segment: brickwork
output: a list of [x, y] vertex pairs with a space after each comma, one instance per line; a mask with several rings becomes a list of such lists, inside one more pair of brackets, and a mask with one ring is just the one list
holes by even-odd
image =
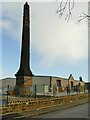
[[[70, 91], [75, 91], [73, 90], [74, 88], [74, 87], [79, 85], [80, 83], [80, 90], [83, 91], [84, 91], [85, 86], [85, 82], [83, 81], [75, 80], [72, 74], [71, 73], [68, 79], [64, 78], [54, 77], [53, 76], [51, 80], [52, 80], [51, 84], [53, 85], [51, 86], [57, 86], [57, 80], [61, 81], [61, 85], [59, 89], [58, 90], [59, 92], [63, 92], [67, 90], [66, 88], [68, 84], [71, 90], [72, 89], [72, 90]], [[73, 86], [73, 89], [72, 88], [72, 87], [70, 86]], [[72, 85], [71, 84], [72, 82]]]
[[30, 45], [30, 25], [29, 10], [29, 6], [27, 2], [24, 4], [23, 15], [23, 27], [22, 31], [23, 29], [22, 34], [22, 41], [21, 56], [20, 67], [17, 73], [15, 74], [16, 78], [16, 87], [20, 87], [22, 88], [18, 89], [17, 88], [16, 95], [21, 95], [22, 93], [24, 94], [28, 94], [26, 95], [30, 94], [30, 92], [26, 91], [26, 83], [28, 83], [27, 85], [31, 86], [32, 84], [31, 78], [33, 75], [31, 70], [30, 69], [29, 60], [30, 62], [30, 47], [29, 49]]
[[28, 111], [37, 110], [50, 107], [57, 105], [63, 105], [67, 104], [71, 102], [72, 105], [73, 103], [74, 102], [79, 101], [84, 99], [88, 99], [88, 94], [80, 94], [82, 95], [77, 95], [65, 96], [57, 97], [43, 98], [34, 99], [22, 101], [13, 101], [8, 103], [8, 105], [2, 105], [0, 108], [0, 113], [3, 114], [18, 112], [23, 111]]

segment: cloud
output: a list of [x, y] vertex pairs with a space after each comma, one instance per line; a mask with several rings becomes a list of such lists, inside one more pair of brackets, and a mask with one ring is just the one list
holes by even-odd
[[[59, 2], [62, 0], [27, 0], [27, 2], [57, 2], [55, 1]], [[26, 2], [26, 0], [13, 0], [13, 2]], [[89, 2], [89, 0], [76, 0], [78, 1], [74, 1], [77, 2]], [[1, 0], [1, 2], [12, 2], [12, 0]], [[66, 0], [63, 0], [63, 2], [66, 2]], [[73, 0], [70, 1], [72, 2]]]
[[[67, 60], [71, 62], [77, 62], [87, 57], [87, 44], [88, 40], [87, 36], [88, 30], [87, 32], [87, 27], [86, 23], [82, 24], [76, 24], [72, 18], [68, 24], [64, 19], [63, 19], [59, 21], [58, 17], [55, 12], [56, 12], [56, 7], [54, 3], [31, 3], [31, 29], [32, 47], [33, 47], [32, 49], [36, 51], [36, 55], [37, 54], [43, 55], [42, 56], [40, 63], [42, 65], [54, 65], [57, 60], [60, 61], [61, 59], [63, 60]], [[3, 21], [0, 21], [0, 24], [4, 30], [6, 30], [9, 35], [15, 39], [20, 41], [21, 40], [22, 30], [22, 9], [23, 3], [18, 3], [18, 5], [15, 1], [15, 3], [9, 3], [7, 4], [3, 3]]]
[[40, 4], [37, 6], [35, 6], [35, 9], [32, 6], [32, 13], [34, 9], [34, 18], [32, 14], [32, 42], [33, 46], [37, 53], [42, 55], [41, 65], [54, 65], [58, 59], [58, 61], [62, 60], [66, 60], [72, 62], [79, 62], [79, 61], [84, 59], [87, 58], [88, 50], [88, 32], [87, 23], [81, 24], [76, 24], [75, 21], [71, 20], [68, 24], [65, 20], [59, 21], [57, 18], [55, 13], [54, 12], [52, 13], [53, 9], [54, 10], [52, 5], [47, 5], [45, 8], [44, 3], [41, 7]]
[[22, 10], [21, 11], [20, 13], [20, 9], [22, 9], [22, 8], [22, 4], [24, 3], [17, 3], [19, 4], [11, 2], [10, 2], [6, 4], [5, 2], [3, 3], [2, 4], [2, 18], [0, 20], [0, 29], [1, 29], [6, 32], [2, 33], [4, 34], [8, 34], [8, 36], [9, 36], [13, 39], [11, 40], [15, 39], [19, 41], [20, 41], [21, 36], [21, 32], [22, 18]]

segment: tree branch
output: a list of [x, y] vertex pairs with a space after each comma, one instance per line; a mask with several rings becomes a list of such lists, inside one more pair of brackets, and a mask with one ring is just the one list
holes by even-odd
[[[67, 1], [64, 0], [65, 1], [64, 3], [63, 0], [62, 0], [60, 3], [58, 10], [57, 8], [57, 13], [59, 13], [59, 18], [60, 18], [64, 15], [65, 9], [66, 11], [68, 7], [68, 11], [66, 12], [68, 12], [65, 18], [65, 21], [66, 19], [68, 23], [69, 21], [69, 20], [72, 15], [72, 11], [75, 5], [75, 4], [74, 0], [73, 1], [69, 0], [65, 0]], [[79, 18], [78, 22], [84, 21], [83, 20], [88, 18], [89, 21], [90, 15], [84, 13], [80, 16], [80, 20]]]
[[[74, 7], [74, 0], [73, 0], [73, 2], [71, 2], [71, 0], [66, 0], [66, 2], [65, 3], [63, 2], [63, 0], [60, 2], [60, 5], [59, 8], [57, 9], [57, 13], [59, 13], [59, 18], [61, 18], [63, 15], [65, 10], [66, 10], [66, 7], [68, 7], [68, 13], [67, 16], [65, 17], [65, 20], [69, 21], [70, 18], [72, 14], [72, 11]], [[64, 4], [63, 4], [64, 3]], [[71, 4], [72, 3], [72, 4]]]
[[65, 4], [63, 6], [63, 0], [60, 2], [60, 5], [58, 9], [57, 8], [57, 13], [59, 13], [59, 18], [61, 18], [64, 13], [65, 10], [67, 6], [68, 0], [66, 0]]
[[[80, 22], [85, 19], [87, 18], [90, 18], [90, 15], [89, 15], [85, 13], [84, 12], [81, 16], [80, 14], [80, 19], [77, 21]], [[88, 19], [88, 20], [89, 20], [90, 19]]]

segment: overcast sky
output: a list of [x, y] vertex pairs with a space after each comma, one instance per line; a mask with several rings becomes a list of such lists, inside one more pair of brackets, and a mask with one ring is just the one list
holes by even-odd
[[[68, 78], [71, 73], [75, 77], [73, 78], [78, 79], [81, 75], [85, 81], [88, 81], [88, 27], [87, 23], [88, 24], [87, 20], [77, 23], [79, 19], [79, 17], [83, 12], [87, 13], [88, 9], [88, 5], [87, 2], [81, 2], [75, 3], [75, 6], [72, 12], [73, 12], [72, 16], [69, 21], [70, 22], [65, 21], [65, 17], [67, 14], [67, 9], [64, 14], [63, 18], [59, 19], [59, 15], [55, 13], [59, 5], [59, 3], [53, 2], [29, 2], [30, 7], [31, 5], [30, 16], [30, 20], [31, 24], [30, 28], [31, 36], [30, 43], [31, 41], [30, 47], [31, 45], [30, 58], [30, 64], [32, 72], [36, 75], [49, 75]], [[22, 22], [23, 8], [24, 2], [3, 2], [2, 5], [2, 16], [0, 12], [0, 31], [2, 31], [2, 43], [2, 55], [2, 71], [1, 69], [2, 74], [0, 78], [11, 77], [15, 77], [14, 74], [18, 71], [20, 62], [21, 45], [22, 27]]]

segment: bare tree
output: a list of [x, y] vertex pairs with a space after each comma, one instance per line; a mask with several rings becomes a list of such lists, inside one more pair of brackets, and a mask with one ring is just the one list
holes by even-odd
[[[61, 0], [61, 1], [57, 10], [58, 15], [59, 13], [59, 18], [61, 18], [64, 14], [65, 11], [68, 10], [67, 12], [68, 12], [66, 16], [65, 15], [65, 20], [67, 20], [67, 23], [72, 15], [72, 11], [74, 8], [75, 4], [74, 0], [64, 0], [64, 3], [63, 0]], [[88, 21], [90, 19], [90, 15], [86, 14], [87, 13], [82, 13], [82, 15], [80, 15], [80, 19], [77, 21], [80, 22], [83, 20], [88, 18]]]

